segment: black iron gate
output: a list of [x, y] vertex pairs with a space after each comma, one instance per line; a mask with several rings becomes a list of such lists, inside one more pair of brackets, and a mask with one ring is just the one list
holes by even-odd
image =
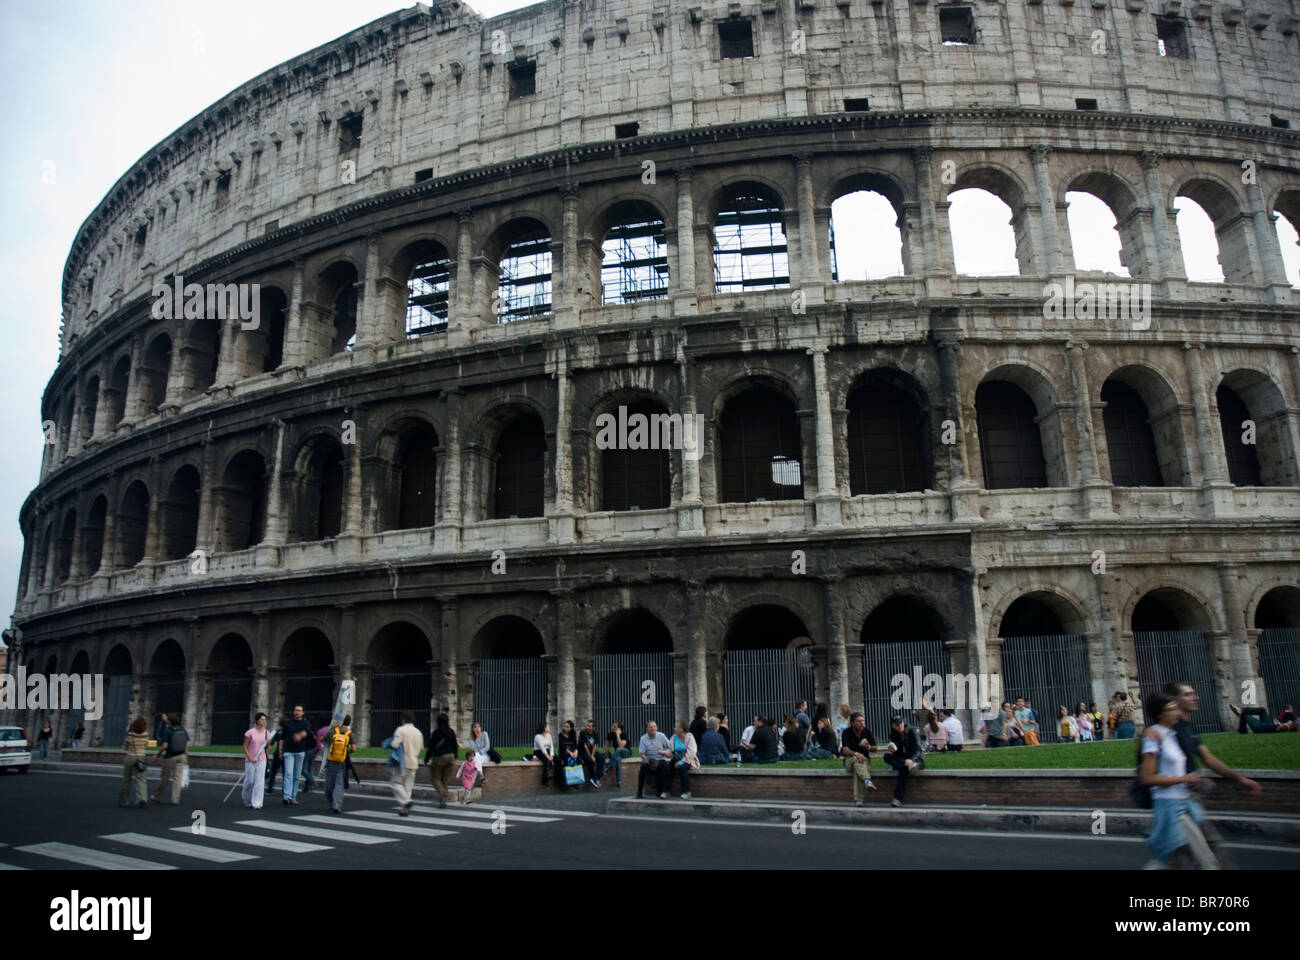
[[899, 715], [905, 716], [909, 724], [913, 724], [912, 711], [920, 707], [928, 676], [937, 675], [942, 696], [946, 697], [948, 678], [951, 672], [950, 653], [941, 639], [875, 642], [866, 644], [863, 651], [864, 715], [868, 726], [881, 744], [889, 738], [891, 717]]
[[1276, 716], [1282, 706], [1288, 703], [1294, 707], [1300, 700], [1300, 628], [1268, 628], [1261, 631], [1258, 641], [1260, 670], [1271, 715]]
[[247, 676], [230, 675], [211, 678], [212, 692], [212, 722], [209, 742], [214, 745], [242, 744], [244, 732], [251, 726], [252, 677]]
[[108, 676], [105, 698], [104, 715], [101, 724], [103, 746], [120, 746], [124, 744], [126, 731], [131, 719], [129, 712], [132, 684], [132, 678], [127, 675]]
[[333, 714], [337, 692], [333, 674], [329, 671], [312, 671], [310, 672], [289, 672], [284, 675], [284, 702], [281, 706], [285, 713], [292, 715], [292, 708], [297, 705], [303, 705], [305, 715], [309, 717], [329, 719]]
[[[431, 670], [427, 669], [419, 671], [376, 671], [371, 678], [371, 746], [377, 746], [400, 726], [402, 712], [410, 711], [415, 717], [415, 723], [427, 737], [432, 728], [433, 718], [433, 682]], [[332, 714], [335, 696], [331, 693], [330, 704], [324, 711], [327, 716]]]
[[1066, 706], [1072, 713], [1077, 702], [1089, 703], [1094, 699], [1089, 660], [1083, 635], [1034, 635], [1002, 638], [1002, 699], [1013, 701], [1021, 697], [1031, 701], [1038, 719], [1038, 734], [1040, 742], [1060, 742], [1059, 727], [1056, 721], [1059, 706]]
[[741, 731], [751, 724], [754, 716], [758, 714], [779, 721], [786, 714], [793, 714], [795, 701], [806, 700], [811, 706], [815, 699], [815, 676], [810, 647], [806, 645], [792, 649], [786, 648], [727, 651], [724, 664], [725, 700], [734, 742], [738, 744]]
[[[1199, 733], [1221, 732], [1218, 710], [1214, 706], [1219, 700], [1210, 649], [1203, 631], [1198, 629], [1174, 631], [1138, 631], [1133, 634], [1138, 673], [1140, 702], [1145, 703], [1147, 696], [1173, 681], [1187, 682], [1194, 686], [1204, 707], [1196, 713], [1193, 724]], [[1157, 718], [1143, 717], [1146, 723], [1153, 723]]]
[[[655, 721], [661, 731], [670, 736], [676, 719], [689, 720], [675, 716], [675, 691], [672, 658], [670, 653], [597, 654], [593, 664], [593, 685], [594, 717], [601, 742], [615, 720], [624, 721], [630, 748], [639, 738], [649, 721]], [[585, 718], [575, 718], [580, 728]]]
[[[546, 665], [539, 657], [479, 660], [476, 667], [474, 719], [478, 720], [496, 747], [524, 747], [530, 752], [538, 725], [547, 719], [548, 701], [548, 678]], [[505, 759], [520, 759], [513, 755]]]

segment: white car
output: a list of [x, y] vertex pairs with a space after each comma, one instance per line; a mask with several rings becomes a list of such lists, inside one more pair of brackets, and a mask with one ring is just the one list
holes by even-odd
[[32, 757], [30, 749], [31, 745], [26, 733], [22, 728], [14, 726], [0, 726], [0, 773], [9, 767], [16, 767], [20, 773], [27, 773], [30, 768]]

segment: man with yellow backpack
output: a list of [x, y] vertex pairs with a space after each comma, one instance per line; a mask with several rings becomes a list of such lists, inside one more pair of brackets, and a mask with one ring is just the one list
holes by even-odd
[[337, 723], [331, 726], [324, 743], [326, 751], [325, 778], [325, 796], [335, 814], [341, 814], [347, 775], [347, 765], [355, 746], [350, 728], [346, 723]]

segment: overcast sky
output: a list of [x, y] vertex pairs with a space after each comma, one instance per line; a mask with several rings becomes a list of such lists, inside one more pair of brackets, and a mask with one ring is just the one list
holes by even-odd
[[[0, 195], [5, 228], [0, 236], [0, 275], [6, 295], [0, 320], [8, 334], [8, 348], [2, 351], [5, 470], [0, 475], [0, 606], [11, 611], [23, 546], [17, 520], [20, 505], [38, 481], [41, 452], [40, 398], [56, 363], [63, 265], [77, 228], [119, 177], [147, 150], [227, 92], [265, 70], [401, 7], [392, 0], [224, 0], [219, 4], [150, 0], [81, 0], [72, 4], [1, 0], [6, 28], [0, 39], [0, 61], [10, 134]], [[476, 0], [472, 7], [487, 16], [528, 5], [507, 0]], [[1113, 244], [1104, 227], [1098, 230], [1099, 250]], [[841, 245], [841, 271], [845, 271], [850, 252]], [[1293, 259], [1288, 269], [1294, 283], [1300, 270]]]

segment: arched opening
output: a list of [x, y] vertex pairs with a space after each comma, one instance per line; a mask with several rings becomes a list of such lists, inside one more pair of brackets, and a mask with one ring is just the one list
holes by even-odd
[[798, 700], [816, 701], [816, 665], [811, 654], [811, 634], [801, 618], [785, 607], [774, 604], [759, 604], [742, 609], [730, 621], [724, 639], [724, 694], [727, 712], [733, 719], [733, 729], [739, 731], [750, 724], [755, 715], [779, 719], [794, 712], [794, 705]]
[[216, 512], [216, 549], [221, 552], [244, 550], [259, 544], [264, 537], [266, 500], [266, 472], [263, 457], [255, 451], [245, 450], [233, 457], [223, 472], [221, 485], [214, 493]]
[[1090, 704], [1095, 698], [1082, 620], [1074, 609], [1058, 595], [1038, 591], [1018, 597], [1003, 615], [1000, 627], [1003, 700], [1025, 699], [1036, 714], [1039, 742], [1060, 742], [1059, 727], [1054, 721], [1060, 706], [1074, 707], [1080, 701]]
[[245, 378], [273, 371], [281, 365], [283, 359], [287, 298], [281, 290], [273, 286], [264, 286], [259, 288], [258, 301], [257, 326], [245, 330], [242, 322], [235, 326], [235, 348], [238, 377]]
[[437, 522], [437, 451], [439, 444], [437, 433], [431, 425], [418, 423], [410, 426], [400, 439], [396, 461], [398, 494], [397, 527], [403, 529], [431, 527]]
[[425, 334], [445, 331], [449, 317], [451, 259], [446, 247], [434, 241], [426, 240], [417, 243], [405, 254], [414, 261], [407, 275], [407, 300], [405, 320], [405, 333], [407, 338], [416, 338]]
[[1293, 287], [1300, 287], [1300, 191], [1288, 191], [1279, 196], [1273, 218], [1286, 280]]
[[189, 556], [196, 549], [197, 539], [201, 480], [197, 469], [191, 465], [185, 465], [176, 472], [169, 484], [166, 497], [160, 506], [165, 559], [178, 560]]
[[1164, 482], [1158, 460], [1156, 443], [1146, 405], [1138, 391], [1113, 376], [1104, 383], [1100, 396], [1104, 404], [1103, 417], [1112, 481], [1115, 486], [1162, 486]]
[[1300, 586], [1280, 586], [1271, 590], [1262, 597], [1255, 613], [1254, 626], [1260, 631], [1257, 643], [1258, 647], [1260, 675], [1264, 685], [1264, 695], [1259, 702], [1267, 705], [1275, 717], [1285, 704], [1294, 708], [1300, 701]]
[[726, 404], [719, 419], [719, 501], [725, 503], [803, 499], [802, 443], [797, 413], [793, 401], [775, 389], [754, 386], [731, 398]]
[[949, 225], [956, 273], [969, 276], [1005, 276], [1032, 275], [1036, 272], [1027, 221], [1029, 210], [1021, 185], [1008, 174], [993, 168], [982, 167], [963, 171], [947, 196]]
[[129, 723], [133, 681], [133, 664], [129, 651], [120, 643], [113, 646], [106, 657], [104, 669], [105, 677], [105, 701], [100, 725], [102, 746], [119, 746], [123, 744]]
[[345, 490], [344, 471], [344, 452], [341, 444], [330, 436], [317, 436], [308, 441], [298, 453], [292, 486], [295, 502], [290, 538], [294, 541], [318, 541], [337, 537], [342, 529]]
[[165, 400], [172, 359], [172, 340], [167, 334], [159, 334], [150, 343], [144, 354], [144, 361], [140, 370], [141, 409], [147, 414], [156, 413]]
[[747, 292], [787, 287], [791, 284], [787, 241], [783, 225], [783, 201], [772, 191], [759, 183], [745, 182], [731, 185], [722, 192], [714, 225], [714, 248], [713, 253], [715, 290], [720, 295], [742, 295]]
[[220, 638], [209, 655], [207, 680], [211, 691], [211, 725], [210, 744], [239, 744], [250, 724], [252, 712], [253, 657], [248, 644], [242, 636], [232, 633]]
[[[1187, 593], [1173, 588], [1159, 588], [1148, 593], [1136, 604], [1131, 617], [1138, 676], [1140, 702], [1169, 682], [1180, 681], [1194, 685], [1204, 706], [1192, 719], [1196, 729], [1203, 733], [1216, 732], [1222, 728], [1215, 707], [1219, 702], [1212, 655], [1205, 633], [1211, 623], [1202, 606]], [[1146, 723], [1154, 722], [1154, 718], [1146, 717]]]
[[498, 322], [505, 323], [546, 315], [552, 311], [552, 282], [553, 258], [550, 233], [544, 225], [533, 219], [518, 219], [507, 224], [497, 232], [497, 245], [501, 252], [497, 260], [498, 280], [498, 307], [495, 315]]
[[330, 642], [318, 628], [304, 626], [294, 631], [285, 641], [280, 651], [279, 664], [281, 669], [282, 685], [277, 699], [285, 713], [291, 715], [294, 706], [302, 705], [307, 716], [332, 716], [336, 695], [335, 680], [333, 671], [334, 655]]
[[[864, 715], [870, 728], [882, 739], [887, 738], [892, 716], [908, 716], [925, 702], [930, 706], [948, 705], [948, 678], [951, 673], [950, 657], [945, 641], [947, 630], [937, 612], [928, 604], [917, 598], [899, 595], [890, 597], [875, 607], [863, 623], [859, 640], [863, 645]], [[953, 699], [970, 700], [969, 691], [952, 691]]]
[[[597, 444], [600, 449], [601, 489], [600, 510], [627, 511], [664, 508], [668, 506], [671, 498], [670, 438], [655, 426], [668, 421], [655, 418], [668, 417], [667, 408], [658, 401], [645, 399], [625, 405], [627, 427], [625, 443], [618, 443], [617, 424], [608, 425], [597, 433]], [[621, 411], [609, 411], [606, 415], [614, 420], [619, 419]], [[611, 446], [604, 441], [611, 433], [616, 441]]]
[[330, 356], [352, 350], [355, 344], [357, 330], [358, 296], [357, 288], [358, 276], [356, 268], [349, 262], [339, 261], [327, 268], [320, 276], [320, 288], [323, 294], [322, 300], [330, 305]]
[[1254, 245], [1253, 224], [1240, 199], [1224, 184], [1206, 179], [1194, 179], [1182, 185], [1172, 204], [1175, 210], [1180, 249], [1188, 281], [1208, 282], [1253, 283], [1256, 274], [1251, 255]]
[[878, 189], [855, 189], [838, 197], [831, 204], [829, 243], [833, 281], [865, 281], [905, 275], [906, 271], [904, 242], [901, 227], [904, 221], [893, 201]]
[[1000, 489], [1047, 487], [1047, 471], [1035, 404], [1028, 394], [1016, 384], [1002, 380], [986, 380], [976, 390], [976, 407], [985, 489], [993, 490]]
[[1130, 269], [1124, 265], [1123, 244], [1115, 213], [1105, 200], [1089, 191], [1073, 190], [1065, 194], [1067, 205], [1067, 222], [1076, 270], [1097, 271], [1122, 277], [1130, 277]]
[[61, 584], [67, 581], [71, 575], [73, 552], [77, 523], [77, 513], [75, 509], [71, 509], [65, 514], [59, 538], [56, 547], [56, 582]]
[[923, 490], [932, 484], [932, 466], [929, 442], [930, 428], [928, 412], [918, 399], [919, 389], [911, 379], [892, 371], [878, 370], [862, 376], [848, 398], [848, 438], [850, 489], [852, 495], [897, 493]]
[[220, 320], [203, 318], [193, 321], [188, 338], [188, 379], [190, 387], [186, 395], [193, 396], [204, 392], [216, 382], [221, 354], [222, 330]]
[[114, 566], [126, 568], [133, 567], [144, 558], [148, 531], [149, 497], [147, 489], [142, 481], [137, 480], [130, 484], [122, 498], [116, 524], [119, 547], [119, 562]]
[[644, 609], [636, 608], [623, 611], [610, 618], [597, 642], [593, 662], [593, 690], [594, 714], [597, 730], [603, 737], [614, 721], [623, 721], [630, 736], [639, 734], [651, 719], [668, 732], [676, 719], [671, 634], [660, 619]]
[[546, 666], [542, 658], [545, 651], [542, 637], [531, 622], [516, 616], [507, 615], [495, 618], [481, 628], [471, 643], [471, 658], [475, 667], [474, 715], [496, 744], [510, 746], [530, 746], [538, 725], [548, 718], [548, 680]]
[[94, 434], [95, 422], [97, 414], [100, 389], [100, 379], [96, 376], [92, 376], [87, 382], [84, 392], [85, 400], [83, 406], [80, 427], [80, 435], [83, 443], [91, 439]]
[[1227, 373], [1215, 393], [1231, 482], [1238, 486], [1292, 486], [1300, 483], [1284, 397], [1272, 380], [1257, 371], [1240, 369]]
[[494, 449], [493, 518], [512, 518], [543, 517], [545, 494], [546, 439], [541, 419], [532, 413], [521, 413], [513, 418], [499, 434]]
[[1176, 212], [1176, 227], [1187, 280], [1195, 282], [1216, 283], [1225, 283], [1225, 275], [1219, 260], [1219, 246], [1213, 221], [1201, 205], [1187, 197], [1181, 196], [1174, 199], [1173, 206]]
[[[185, 700], [185, 657], [178, 643], [173, 639], [166, 639], [155, 651], [150, 661], [143, 692], [145, 707], [141, 713], [152, 723], [154, 740], [160, 736], [162, 723], [159, 719], [160, 715], [183, 714]], [[182, 718], [190, 721], [194, 718]]]
[[109, 404], [109, 431], [114, 430], [125, 417], [129, 389], [131, 361], [129, 356], [123, 355], [115, 364], [110, 380], [108, 400]]
[[664, 221], [656, 209], [646, 202], [628, 201], [616, 205], [608, 211], [605, 218], [608, 225], [603, 236], [601, 270], [602, 302], [606, 304], [629, 303], [667, 298], [669, 273]]
[[103, 560], [103, 544], [104, 530], [107, 512], [107, 497], [101, 494], [93, 500], [82, 531], [83, 573], [87, 576], [93, 576], [99, 569]]
[[410, 710], [415, 716], [417, 725], [423, 730], [432, 730], [433, 710], [433, 691], [432, 648], [425, 634], [417, 627], [407, 622], [397, 621], [382, 628], [370, 644], [369, 661], [374, 669], [371, 678], [371, 746], [377, 746], [400, 725], [402, 712]]

